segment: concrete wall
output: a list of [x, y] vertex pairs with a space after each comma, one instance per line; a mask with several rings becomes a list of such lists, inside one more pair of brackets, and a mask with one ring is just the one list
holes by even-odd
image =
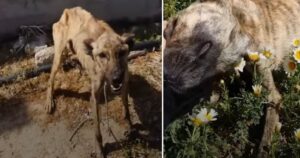
[[17, 28], [21, 25], [33, 25], [50, 24], [58, 20], [63, 11], [62, 9], [76, 6], [80, 6], [86, 9], [94, 14], [98, 18], [111, 21], [123, 19], [127, 19], [131, 21], [134, 21], [138, 19], [150, 18], [154, 16], [158, 16], [161, 12], [161, 0], [0, 0], [0, 41], [8, 37], [15, 35]]

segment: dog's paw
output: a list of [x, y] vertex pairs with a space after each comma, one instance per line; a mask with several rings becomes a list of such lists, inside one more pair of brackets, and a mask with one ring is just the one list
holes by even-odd
[[55, 104], [53, 98], [49, 98], [49, 100], [48, 98], [45, 105], [45, 109], [46, 113], [51, 114], [53, 112]]

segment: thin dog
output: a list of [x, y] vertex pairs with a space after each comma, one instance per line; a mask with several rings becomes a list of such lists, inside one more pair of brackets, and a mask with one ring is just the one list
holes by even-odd
[[99, 100], [105, 82], [109, 86], [112, 92], [116, 93], [120, 92], [122, 97], [122, 101], [125, 107], [125, 116], [131, 126], [128, 104], [128, 63], [127, 59], [129, 51], [129, 47], [128, 43], [130, 38], [120, 36], [106, 23], [93, 17], [89, 12], [79, 7], [69, 9], [65, 9], [59, 21], [53, 25], [53, 36], [55, 52], [47, 93], [47, 98], [45, 106], [46, 111], [49, 113], [53, 112], [55, 106], [54, 103], [53, 93], [54, 85], [54, 79], [60, 65], [63, 52], [67, 49], [73, 52], [77, 57], [82, 66], [85, 70], [90, 78], [91, 82], [91, 96], [90, 100], [93, 108], [93, 116], [96, 122], [95, 121], [96, 138], [98, 143], [99, 151], [101, 150], [103, 157], [106, 157], [102, 141], [100, 126], [101, 114], [98, 109]]

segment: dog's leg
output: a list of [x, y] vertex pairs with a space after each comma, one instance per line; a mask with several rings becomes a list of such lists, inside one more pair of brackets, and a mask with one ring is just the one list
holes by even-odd
[[266, 109], [266, 114], [264, 130], [263, 134], [259, 148], [258, 158], [264, 158], [268, 157], [268, 153], [270, 149], [271, 142], [274, 131], [275, 133], [275, 128], [276, 124], [279, 120], [279, 116], [278, 112], [280, 108], [281, 104], [282, 98], [275, 85], [272, 74], [271, 70], [267, 69], [259, 69], [260, 73], [263, 74], [263, 84], [267, 89], [270, 93], [268, 97], [269, 104]]
[[125, 118], [128, 122], [131, 128], [132, 124], [132, 122], [131, 122], [129, 109], [128, 98], [128, 82], [129, 78], [128, 71], [127, 69], [125, 73], [124, 85], [123, 85], [121, 97], [122, 97], [122, 102], [124, 106], [125, 110]]
[[54, 83], [54, 79], [60, 65], [63, 51], [66, 45], [66, 39], [65, 33], [66, 33], [64, 25], [63, 25], [59, 23], [55, 23], [53, 26], [53, 31], [54, 49], [55, 49], [53, 63], [51, 71], [50, 78], [48, 82], [47, 98], [46, 101], [45, 108], [47, 112], [47, 113], [51, 113], [54, 108], [53, 91]]
[[[98, 107], [99, 102], [99, 98], [101, 94], [102, 85], [102, 80], [99, 81], [101, 82], [97, 82], [97, 80], [94, 80], [94, 82], [92, 78], [92, 88], [91, 97], [90, 99], [93, 110], [94, 125], [95, 133], [95, 138], [97, 143], [96, 148], [96, 152], [97, 156], [99, 155], [105, 158], [106, 157], [106, 153], [104, 149], [102, 136], [101, 133], [101, 122], [102, 116], [101, 118], [101, 113], [99, 110], [99, 105]], [[101, 151], [102, 154], [98, 153]]]

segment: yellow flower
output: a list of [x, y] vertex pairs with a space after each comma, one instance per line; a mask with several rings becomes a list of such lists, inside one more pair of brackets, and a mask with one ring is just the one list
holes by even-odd
[[299, 63], [300, 63], [300, 48], [299, 48], [294, 51], [294, 55], [293, 56], [295, 60]]
[[297, 140], [300, 141], [300, 129], [297, 129], [294, 133]]
[[264, 56], [265, 57], [268, 59], [272, 56], [272, 52], [269, 50], [263, 50], [262, 53]]
[[258, 52], [249, 52], [248, 55], [249, 59], [254, 62], [255, 62], [259, 61], [260, 57]]
[[262, 86], [260, 85], [255, 85], [253, 86], [252, 87], [255, 97], [256, 96], [258, 97], [261, 96]]
[[243, 72], [244, 66], [245, 68], [246, 63], [244, 59], [245, 58], [242, 58], [239, 64], [236, 65], [234, 69], [237, 71]]
[[290, 59], [286, 59], [284, 62], [284, 66], [283, 66], [285, 71], [288, 75], [292, 75], [296, 72], [297, 68], [297, 63], [294, 61]]
[[214, 118], [219, 114], [213, 109], [211, 109], [209, 113], [206, 114], [206, 118], [209, 122], [211, 121], [215, 121], [218, 119]]
[[293, 46], [297, 47], [300, 46], [300, 39], [294, 39], [293, 42]]
[[190, 118], [193, 124], [198, 127], [202, 125], [203, 124], [207, 124], [209, 122], [217, 120], [215, 117], [218, 115], [216, 111], [213, 109], [209, 110], [211, 111], [209, 113], [206, 108], [202, 108], [198, 114], [191, 117]]
[[200, 118], [196, 117], [192, 117], [190, 118], [193, 124], [198, 127], [202, 125], [203, 122], [202, 122]]

